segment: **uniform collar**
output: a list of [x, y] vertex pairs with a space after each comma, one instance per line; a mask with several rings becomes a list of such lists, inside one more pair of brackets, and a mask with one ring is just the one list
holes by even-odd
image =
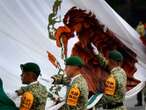
[[119, 66], [115, 67], [110, 71], [112, 72], [118, 69], [121, 69], [121, 67]]
[[31, 82], [29, 85], [37, 84], [39, 82], [37, 81], [33, 81], [35, 82]]
[[72, 84], [73, 80], [77, 79], [76, 78], [81, 76], [81, 74], [79, 74], [71, 78], [71, 80], [70, 84]]

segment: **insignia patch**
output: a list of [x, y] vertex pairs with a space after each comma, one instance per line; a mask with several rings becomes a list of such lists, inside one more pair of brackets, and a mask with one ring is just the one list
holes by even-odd
[[115, 92], [116, 86], [116, 81], [113, 75], [110, 75], [107, 79], [105, 83], [105, 88], [104, 92], [105, 94], [113, 96]]
[[67, 104], [71, 106], [76, 106], [77, 104], [78, 99], [80, 95], [80, 92], [78, 88], [76, 87], [78, 86], [74, 86], [70, 89], [67, 99]]
[[33, 98], [32, 92], [25, 92], [22, 96], [21, 101], [20, 110], [30, 110], [31, 107], [33, 102], [34, 96]]

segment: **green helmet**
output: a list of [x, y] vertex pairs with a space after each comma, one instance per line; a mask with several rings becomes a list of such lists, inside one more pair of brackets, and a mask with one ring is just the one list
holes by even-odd
[[65, 59], [65, 65], [79, 66], [80, 66], [80, 67], [84, 65], [83, 61], [81, 59], [79, 56], [72, 56], [70, 57]]
[[36, 74], [36, 76], [39, 76], [41, 71], [39, 66], [35, 63], [29, 62], [30, 63], [21, 64], [20, 67], [22, 71], [27, 72], [32, 72]]
[[120, 52], [116, 50], [113, 50], [109, 52], [109, 58], [116, 61], [122, 61], [123, 60], [123, 56]]

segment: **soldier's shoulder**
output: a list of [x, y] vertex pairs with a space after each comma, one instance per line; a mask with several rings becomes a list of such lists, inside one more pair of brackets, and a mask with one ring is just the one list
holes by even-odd
[[77, 78], [76, 79], [73, 84], [74, 85], [75, 85], [79, 88], [83, 86], [84, 85], [85, 86], [86, 85], [86, 81], [83, 76], [81, 76]]
[[47, 90], [46, 86], [40, 83], [39, 82], [40, 87], [45, 90], [47, 91]]
[[81, 75], [75, 79], [78, 81], [82, 81], [86, 79]]
[[22, 94], [30, 90], [30, 86], [23, 86], [19, 89], [15, 91], [19, 94]]
[[43, 91], [47, 92], [47, 88], [45, 86], [38, 82], [38, 83], [31, 85], [30, 89], [33, 91]]
[[79, 84], [84, 85], [88, 84], [87, 83], [86, 79], [81, 75], [79, 79], [78, 80]]

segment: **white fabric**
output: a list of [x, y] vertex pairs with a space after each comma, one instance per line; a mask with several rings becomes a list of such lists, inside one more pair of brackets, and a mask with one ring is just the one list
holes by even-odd
[[77, 75], [72, 78], [71, 79], [70, 84], [72, 84], [73, 80], [74, 80], [78, 77], [82, 75], [80, 74]]
[[39, 83], [38, 81], [35, 81], [29, 84], [30, 85], [31, 85]]
[[47, 110], [57, 110], [62, 107], [65, 103], [65, 101], [62, 102], [57, 104], [57, 105], [47, 108]]
[[[93, 102], [94, 103], [88, 104], [87, 109], [90, 109], [94, 107], [102, 97], [103, 95], [103, 93], [100, 93], [95, 99]], [[94, 97], [94, 95], [92, 95], [88, 101]]]
[[[42, 79], [50, 80], [50, 76], [57, 73], [57, 70], [53, 66], [48, 60], [46, 51], [48, 50], [53, 53], [61, 64], [63, 66], [63, 62], [60, 56], [60, 49], [56, 48], [55, 42], [49, 39], [47, 29], [48, 20], [48, 16], [51, 10], [54, 0], [1, 0], [0, 5], [0, 50], [0, 76], [4, 83], [4, 89], [8, 92], [12, 92], [19, 88], [21, 85], [20, 75], [21, 73], [20, 67], [19, 67], [21, 63], [32, 62], [38, 63], [41, 69], [42, 76], [39, 80], [49, 88], [49, 84]], [[136, 73], [135, 77], [143, 81], [146, 81], [146, 77], [144, 77], [146, 72], [146, 50], [145, 48], [139, 39], [139, 35], [135, 32], [136, 31], [132, 28], [118, 15], [112, 9], [104, 0], [63, 0], [62, 8], [59, 12], [62, 16], [70, 7], [75, 6], [94, 12], [99, 20], [119, 36], [117, 37], [130, 48], [137, 53], [139, 62], [139, 69], [143, 70], [138, 73]], [[73, 44], [68, 47], [70, 52]], [[77, 40], [75, 37], [74, 42]]]
[[124, 98], [128, 99], [132, 97], [142, 90], [144, 88], [145, 84], [145, 82], [142, 82], [140, 83], [132, 89], [126, 92], [126, 97]]

